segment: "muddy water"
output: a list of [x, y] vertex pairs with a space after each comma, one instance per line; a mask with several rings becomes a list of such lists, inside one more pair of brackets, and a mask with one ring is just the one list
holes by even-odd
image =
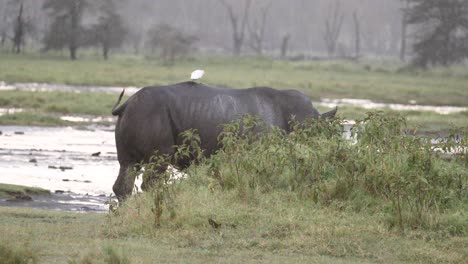
[[[38, 187], [50, 190], [56, 194], [48, 199], [43, 198], [29, 202], [22, 202], [21, 205], [28, 206], [34, 206], [42, 208], [56, 207], [60, 209], [78, 211], [88, 209], [92, 211], [99, 210], [106, 210], [104, 203], [112, 193], [112, 186], [118, 172], [119, 165], [116, 156], [113, 127], [89, 126], [84, 129], [69, 127], [52, 128], [13, 126], [0, 126], [0, 182], [4, 183]], [[16, 207], [21, 202], [13, 202]], [[7, 203], [3, 200], [0, 205]], [[55, 204], [51, 203], [54, 199]]]

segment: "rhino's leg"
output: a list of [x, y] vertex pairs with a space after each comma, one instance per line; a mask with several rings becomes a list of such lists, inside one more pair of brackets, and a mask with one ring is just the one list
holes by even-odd
[[119, 201], [120, 202], [121, 202], [131, 195], [134, 185], [135, 181], [136, 173], [132, 173], [131, 171], [134, 165], [135, 164], [121, 164], [118, 177], [113, 186], [113, 190]]

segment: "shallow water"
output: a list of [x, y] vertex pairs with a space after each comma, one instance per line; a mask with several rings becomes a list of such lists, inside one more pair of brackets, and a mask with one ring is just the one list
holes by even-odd
[[431, 106], [427, 105], [407, 104], [397, 104], [377, 103], [370, 100], [364, 99], [354, 99], [345, 98], [341, 99], [321, 99], [323, 100], [317, 104], [331, 108], [342, 106], [352, 106], [367, 109], [378, 109], [387, 108], [398, 111], [428, 111], [446, 115], [451, 114], [468, 111], [468, 107], [442, 106]]
[[[12, 126], [0, 126], [2, 133], [0, 137], [0, 182], [39, 187], [55, 191], [55, 190], [72, 191], [76, 193], [99, 195], [104, 194], [108, 195], [112, 192], [111, 187], [118, 168], [118, 163], [116, 159], [113, 128], [106, 127], [90, 127], [90, 130], [81, 130], [70, 127], [53, 128]], [[69, 167], [73, 169], [53, 169], [53, 167]], [[101, 152], [100, 156], [91, 156], [97, 152]]]
[[[102, 196], [109, 197], [112, 193], [112, 186], [118, 173], [119, 166], [116, 155], [113, 127], [91, 126], [81, 129], [70, 127], [57, 127], [51, 128], [19, 126], [0, 126], [0, 182], [5, 183], [44, 188], [49, 190], [63, 192], [69, 196], [73, 194], [83, 200], [88, 200], [94, 205], [98, 200], [102, 208]], [[93, 157], [92, 153], [101, 153]], [[66, 207], [70, 210], [80, 210]]]
[[120, 93], [124, 88], [126, 89], [125, 94], [128, 95], [132, 95], [140, 89], [136, 87], [119, 87], [97, 86], [89, 86], [67, 85], [56, 84], [38, 83], [7, 83], [0, 80], [0, 91], [14, 90], [25, 91], [29, 91], [36, 92], [34, 91], [46, 92], [55, 91], [74, 92], [78, 93], [83, 92], [92, 92], [115, 93]]
[[34, 195], [31, 196], [32, 200], [30, 201], [9, 201], [5, 198], [0, 198], [0, 206], [11, 207], [24, 207], [42, 209], [53, 210], [57, 210], [79, 212], [107, 212], [109, 207], [105, 204], [111, 199], [109, 197], [101, 196], [82, 195], [73, 193], [65, 193], [63, 194], [56, 194], [36, 196]]

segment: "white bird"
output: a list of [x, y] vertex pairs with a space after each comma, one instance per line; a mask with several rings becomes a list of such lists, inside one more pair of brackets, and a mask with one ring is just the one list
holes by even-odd
[[202, 78], [204, 74], [204, 70], [198, 69], [194, 71], [191, 74], [191, 80], [198, 80]]

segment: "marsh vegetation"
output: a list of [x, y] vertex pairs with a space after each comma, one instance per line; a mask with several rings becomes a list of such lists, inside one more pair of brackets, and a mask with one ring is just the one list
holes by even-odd
[[[188, 177], [174, 181], [169, 173], [160, 176], [152, 191], [137, 194], [107, 215], [82, 215], [15, 209], [2, 209], [0, 229], [4, 235], [1, 242], [8, 245], [8, 250], [25, 256], [34, 251], [33, 257], [45, 262], [71, 260], [75, 263], [112, 263], [108, 259], [118, 259], [121, 263], [150, 261], [156, 259], [161, 262], [183, 261], [189, 258], [194, 262], [214, 261], [241, 262], [273, 261], [290, 262], [393, 262], [462, 263], [466, 256], [465, 244], [468, 231], [466, 227], [468, 173], [467, 138], [468, 131], [460, 129], [446, 140], [434, 145], [427, 138], [414, 136], [405, 129], [405, 118], [373, 111], [355, 126], [359, 131], [354, 140], [343, 139], [340, 119], [329, 122], [312, 120], [304, 125], [292, 121], [293, 133], [287, 134], [273, 128], [258, 134], [265, 127], [256, 117], [247, 117], [226, 125], [219, 139], [223, 147], [209, 159], [201, 157], [196, 130], [184, 133], [185, 143], [177, 148], [176, 158], [191, 155], [196, 161], [186, 172]], [[151, 174], [151, 167], [170, 161], [169, 157], [155, 155], [151, 162], [143, 165], [146, 169], [141, 178]]]

